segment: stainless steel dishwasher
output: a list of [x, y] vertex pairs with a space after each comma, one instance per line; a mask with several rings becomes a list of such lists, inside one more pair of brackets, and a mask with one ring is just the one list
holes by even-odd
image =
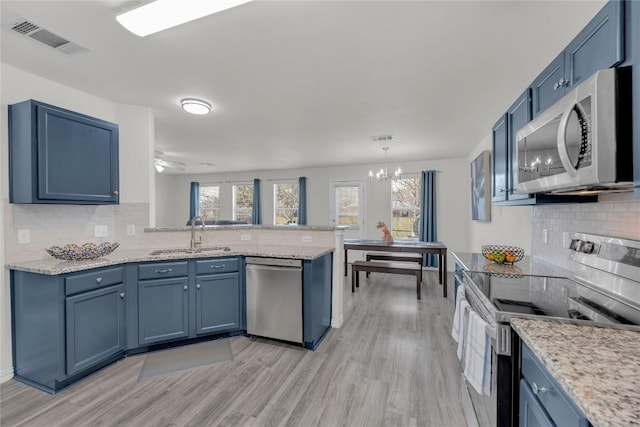
[[247, 334], [299, 343], [303, 344], [303, 317], [302, 310], [303, 306], [302, 291], [302, 260], [272, 258], [246, 257], [247, 323]]

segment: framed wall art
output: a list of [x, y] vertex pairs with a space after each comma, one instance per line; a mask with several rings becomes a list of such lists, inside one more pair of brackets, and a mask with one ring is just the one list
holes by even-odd
[[472, 220], [485, 221], [490, 221], [491, 207], [491, 195], [490, 154], [489, 150], [485, 150], [476, 157], [471, 163], [471, 202]]

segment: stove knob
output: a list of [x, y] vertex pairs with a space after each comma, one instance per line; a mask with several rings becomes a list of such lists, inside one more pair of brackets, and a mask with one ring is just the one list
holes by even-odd
[[572, 239], [569, 246], [569, 249], [576, 251], [578, 250], [579, 245], [581, 242], [581, 240], [577, 239]]
[[588, 254], [592, 253], [594, 249], [594, 243], [589, 241], [585, 241], [582, 248], [581, 249], [582, 252]]

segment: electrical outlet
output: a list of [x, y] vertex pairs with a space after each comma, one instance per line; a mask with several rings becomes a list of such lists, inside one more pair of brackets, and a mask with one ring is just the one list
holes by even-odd
[[94, 228], [94, 237], [108, 237], [108, 226], [106, 225], [96, 225]]
[[129, 236], [135, 236], [136, 232], [135, 228], [135, 224], [127, 224], [126, 227], [126, 235]]
[[562, 236], [563, 248], [569, 248], [570, 244], [569, 232], [563, 232]]
[[30, 243], [30, 230], [28, 229], [21, 229], [17, 230], [17, 239], [19, 244], [23, 244]]
[[243, 234], [240, 236], [242, 241], [247, 241], [251, 240], [251, 235], [249, 234]]
[[311, 243], [312, 241], [312, 236], [304, 235], [302, 237], [302, 242], [307, 243]]
[[548, 244], [548, 234], [547, 229], [543, 229], [542, 237], [543, 241], [544, 244]]

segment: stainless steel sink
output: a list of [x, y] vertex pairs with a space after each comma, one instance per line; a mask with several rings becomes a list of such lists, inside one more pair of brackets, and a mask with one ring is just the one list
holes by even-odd
[[158, 255], [178, 253], [193, 254], [206, 253], [227, 252], [231, 250], [229, 247], [223, 246], [218, 246], [214, 247], [210, 247], [188, 248], [179, 248], [165, 249], [155, 250], [149, 253], [151, 255]]

